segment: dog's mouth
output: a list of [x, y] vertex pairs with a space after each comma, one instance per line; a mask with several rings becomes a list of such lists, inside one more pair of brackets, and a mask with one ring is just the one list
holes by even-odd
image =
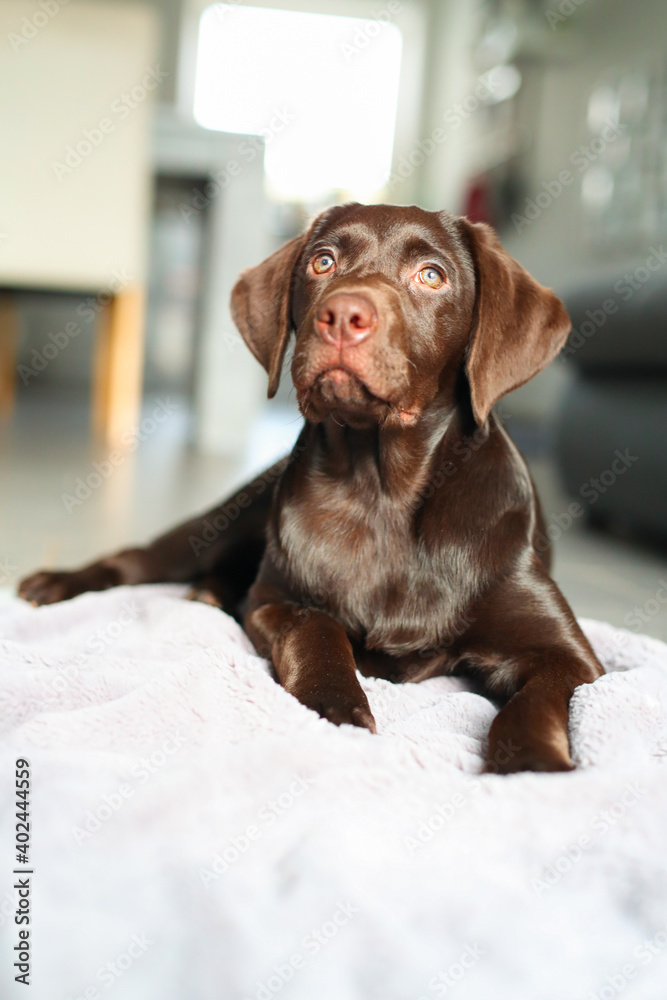
[[385, 423], [393, 418], [403, 426], [417, 422], [417, 415], [401, 408], [388, 399], [373, 391], [359, 374], [346, 366], [339, 364], [324, 369], [318, 373], [300, 400], [302, 410], [307, 419], [320, 420], [327, 416], [331, 416], [338, 422], [358, 427]]
[[317, 422], [332, 416], [337, 422], [357, 426], [365, 426], [382, 422], [390, 405], [387, 401], [371, 390], [368, 385], [358, 373], [340, 363], [324, 368], [315, 375], [309, 385], [298, 393], [300, 407], [306, 419]]
[[314, 381], [311, 391], [316, 392], [324, 404], [333, 406], [342, 405], [354, 407], [371, 403], [384, 401], [370, 390], [366, 384], [358, 374], [343, 366], [337, 366], [326, 369], [319, 374]]

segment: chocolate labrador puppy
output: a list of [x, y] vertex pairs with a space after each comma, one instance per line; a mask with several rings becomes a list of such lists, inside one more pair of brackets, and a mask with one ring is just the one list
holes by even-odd
[[603, 670], [549, 572], [541, 511], [527, 467], [491, 410], [496, 401], [538, 373], [562, 348], [571, 324], [562, 303], [506, 253], [489, 227], [416, 207], [351, 205], [326, 210], [302, 235], [241, 276], [232, 294], [232, 315], [247, 345], [269, 374], [269, 398], [275, 394], [290, 333], [297, 333], [291, 371], [305, 425], [292, 454], [215, 510], [169, 532], [145, 548], [127, 550], [72, 572], [40, 572], [21, 583], [20, 595], [39, 605], [118, 585], [168, 581], [195, 581], [198, 595], [239, 616], [258, 651], [271, 659], [279, 682], [304, 705], [336, 724], [349, 723], [375, 731], [375, 721], [356, 673], [406, 682], [461, 671], [472, 673], [501, 707], [489, 731], [487, 770], [569, 771], [568, 704], [575, 687], [599, 678]]

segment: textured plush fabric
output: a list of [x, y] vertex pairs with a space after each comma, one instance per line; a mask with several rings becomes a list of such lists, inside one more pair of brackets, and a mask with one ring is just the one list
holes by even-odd
[[572, 703], [571, 740], [578, 771], [561, 775], [480, 776], [483, 745], [495, 708], [458, 679], [440, 678], [410, 686], [363, 680], [379, 732], [329, 725], [280, 689], [237, 625], [216, 609], [182, 600], [183, 588], [154, 586], [113, 590], [37, 610], [14, 600], [0, 603], [0, 686], [2, 814], [0, 884], [0, 979], [3, 996], [28, 996], [26, 988], [13, 983], [14, 899], [11, 889], [14, 760], [26, 756], [31, 772], [33, 1000], [116, 997], [126, 1000], [269, 1000], [416, 1000], [450, 995], [465, 1000], [587, 1000], [591, 997], [664, 1000], [667, 975], [667, 646], [593, 621], [583, 625], [608, 673], [594, 685], [578, 689]]

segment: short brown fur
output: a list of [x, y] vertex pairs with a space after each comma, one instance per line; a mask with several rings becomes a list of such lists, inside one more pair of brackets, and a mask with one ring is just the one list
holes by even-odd
[[[127, 550], [73, 572], [39, 572], [21, 583], [20, 595], [39, 605], [116, 585], [166, 581], [193, 581], [196, 595], [239, 616], [258, 651], [272, 661], [278, 681], [305, 705], [331, 721], [375, 729], [375, 722], [356, 672], [409, 682], [451, 671], [473, 674], [502, 706], [489, 732], [486, 767], [490, 771], [569, 770], [568, 704], [575, 687], [599, 678], [603, 670], [549, 572], [548, 558], [535, 543], [544, 525], [528, 470], [491, 408], [503, 395], [538, 373], [561, 349], [571, 325], [562, 304], [503, 250], [490, 228], [418, 208], [348, 205], [321, 214], [307, 232], [240, 277], [232, 295], [232, 312], [242, 335], [269, 375], [269, 396], [275, 393], [290, 333], [297, 332], [291, 373], [306, 422], [292, 455], [239, 492], [238, 518], [209, 543], [203, 531], [234, 499], [164, 535], [146, 548]], [[441, 287], [424, 286], [423, 274], [443, 276]], [[315, 259], [332, 267], [324, 274], [314, 271]]]

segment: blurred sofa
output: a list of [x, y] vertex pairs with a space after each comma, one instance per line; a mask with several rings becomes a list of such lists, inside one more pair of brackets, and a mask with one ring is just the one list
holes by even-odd
[[667, 264], [654, 258], [651, 268], [642, 266], [622, 277], [585, 286], [565, 296], [573, 327], [562, 356], [572, 375], [558, 413], [556, 432], [557, 466], [566, 491], [580, 502], [589, 521], [667, 538]]

